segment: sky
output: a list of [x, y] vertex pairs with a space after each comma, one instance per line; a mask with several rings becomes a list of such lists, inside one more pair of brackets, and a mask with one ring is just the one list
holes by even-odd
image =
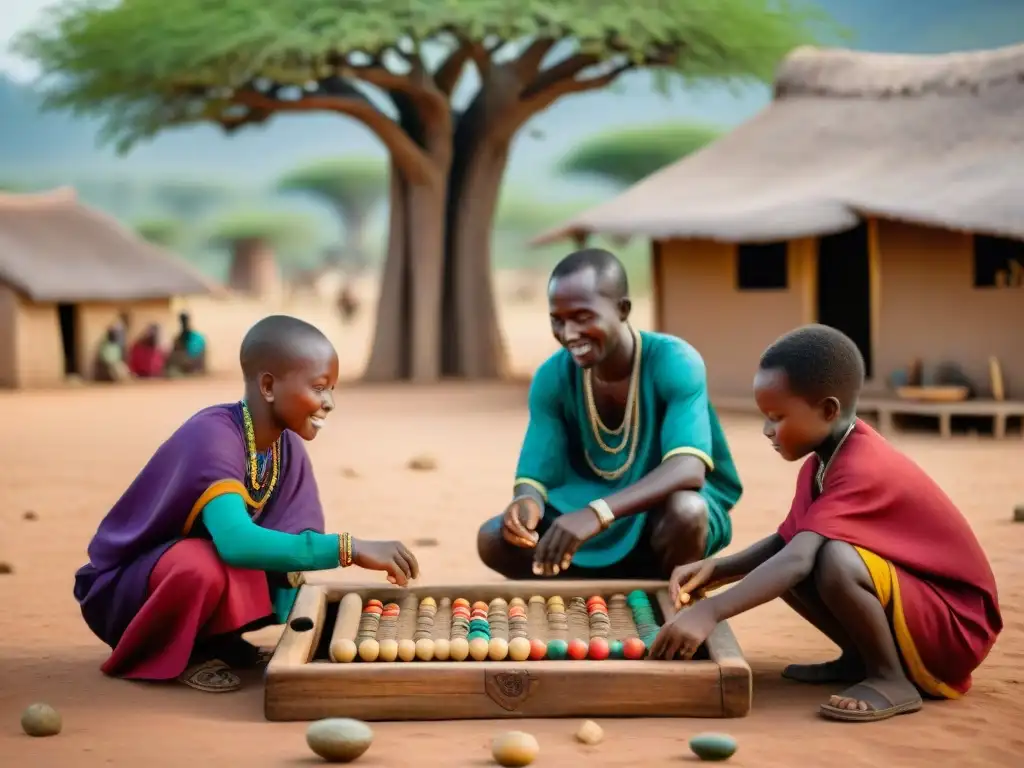
[[23, 80], [32, 79], [36, 73], [35, 68], [9, 53], [8, 48], [11, 41], [16, 35], [32, 25], [38, 18], [42, 10], [53, 5], [55, 0], [0, 0], [0, 70], [5, 72], [14, 79]]

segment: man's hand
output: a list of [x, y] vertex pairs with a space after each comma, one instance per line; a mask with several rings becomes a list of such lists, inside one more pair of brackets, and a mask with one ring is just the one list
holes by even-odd
[[705, 590], [714, 576], [715, 564], [713, 560], [703, 560], [679, 566], [672, 571], [669, 586], [669, 593], [674, 605], [678, 609], [690, 603], [694, 597], [702, 597]]
[[649, 658], [670, 660], [680, 656], [685, 659], [690, 659], [714, 629], [718, 622], [711, 605], [711, 600], [702, 600], [676, 614], [672, 620], [664, 625], [657, 635], [649, 650]]
[[533, 570], [536, 575], [552, 576], [568, 568], [577, 549], [586, 541], [601, 531], [601, 523], [596, 513], [590, 508], [561, 515], [551, 526], [537, 546], [534, 558]]
[[539, 538], [536, 529], [542, 517], [542, 510], [540, 504], [530, 496], [521, 496], [513, 500], [503, 513], [502, 526], [502, 535], [505, 541], [515, 546], [523, 548], [532, 548], [536, 546]]
[[369, 570], [385, 571], [388, 575], [388, 581], [399, 586], [405, 586], [409, 580], [419, 578], [419, 566], [415, 557], [400, 541], [373, 541], [352, 539], [352, 561], [354, 565]]

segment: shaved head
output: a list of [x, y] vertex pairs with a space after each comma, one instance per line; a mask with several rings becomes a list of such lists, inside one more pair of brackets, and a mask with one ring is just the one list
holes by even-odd
[[315, 326], [297, 318], [285, 315], [271, 315], [260, 320], [247, 332], [242, 342], [240, 352], [240, 362], [245, 380], [252, 380], [264, 373], [281, 375], [298, 363], [312, 357], [318, 357], [327, 353], [334, 354], [333, 346], [327, 337]]
[[555, 267], [550, 278], [550, 282], [566, 277], [586, 272], [592, 272], [595, 278], [594, 284], [597, 291], [606, 297], [615, 301], [628, 297], [629, 291], [627, 273], [621, 261], [610, 251], [597, 248], [588, 248], [573, 252], [561, 260]]

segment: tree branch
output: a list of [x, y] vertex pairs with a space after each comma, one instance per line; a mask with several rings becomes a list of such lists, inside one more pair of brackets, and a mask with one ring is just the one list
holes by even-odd
[[585, 69], [600, 63], [600, 58], [592, 54], [574, 54], [546, 68], [538, 73], [536, 77], [523, 91], [522, 98], [528, 100], [538, 95], [545, 90], [575, 76]]
[[466, 64], [472, 56], [468, 46], [459, 44], [435, 72], [434, 79], [437, 89], [446, 96], [450, 97], [462, 74]]
[[386, 146], [395, 162], [413, 183], [431, 180], [437, 171], [428, 156], [402, 128], [374, 105], [352, 84], [338, 78], [325, 78], [319, 82], [319, 91], [291, 100], [277, 98], [273, 91], [266, 93], [251, 87], [235, 90], [230, 99], [232, 103], [246, 107], [258, 114], [264, 112], [270, 113], [327, 111], [350, 116], [360, 121], [376, 134]]
[[537, 76], [544, 58], [554, 45], [556, 40], [549, 38], [538, 38], [531, 43], [516, 60], [515, 67], [518, 74], [525, 80], [531, 80]]

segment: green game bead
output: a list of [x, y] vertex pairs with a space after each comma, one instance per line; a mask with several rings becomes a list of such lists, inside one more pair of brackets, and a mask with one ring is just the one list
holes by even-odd
[[656, 639], [658, 632], [657, 628], [655, 630], [646, 635], [641, 638], [645, 645], [647, 649], [650, 649]]
[[623, 650], [623, 643], [619, 640], [614, 640], [609, 643], [609, 658], [616, 659], [621, 659], [624, 657]]
[[647, 596], [642, 590], [635, 590], [627, 596], [627, 604], [631, 606], [640, 605], [645, 603], [649, 603]]
[[568, 646], [565, 640], [556, 639], [548, 642], [547, 649], [547, 658], [551, 660], [564, 660], [567, 656]]
[[485, 620], [475, 619], [471, 620], [469, 626], [471, 630], [489, 630], [489, 623]]
[[713, 733], [707, 733], [694, 736], [689, 743], [690, 748], [698, 758], [704, 761], [724, 761], [731, 757], [737, 750], [737, 743], [735, 739], [727, 734]]
[[482, 638], [487, 640], [491, 640], [489, 633], [477, 631], [473, 631], [475, 632], [470, 632], [467, 636], [467, 641], [471, 641], [477, 638]]

